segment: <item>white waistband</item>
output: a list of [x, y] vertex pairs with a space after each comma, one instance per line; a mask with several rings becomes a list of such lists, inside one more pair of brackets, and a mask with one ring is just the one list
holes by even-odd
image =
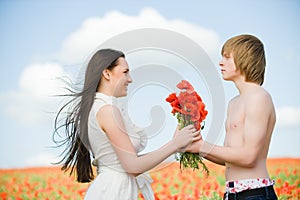
[[271, 178], [259, 178], [255, 179], [249, 179], [230, 181], [226, 181], [226, 192], [229, 193], [235, 193], [240, 192], [246, 190], [253, 189], [274, 185], [275, 181], [270, 179]]
[[97, 166], [97, 170], [98, 174], [104, 172], [113, 172], [126, 173], [126, 172], [123, 168], [118, 165], [108, 166], [100, 165], [102, 166]]

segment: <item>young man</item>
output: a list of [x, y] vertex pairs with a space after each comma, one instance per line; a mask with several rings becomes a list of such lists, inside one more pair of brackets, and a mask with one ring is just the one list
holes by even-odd
[[251, 35], [239, 35], [230, 39], [223, 45], [222, 52], [222, 59], [219, 64], [221, 68], [221, 72], [224, 80], [232, 81], [240, 93], [230, 101], [227, 109], [226, 134], [224, 146], [220, 146], [208, 143], [202, 140], [195, 143], [188, 150], [192, 152], [198, 152], [207, 159], [215, 163], [226, 166], [225, 176], [226, 180], [226, 192], [223, 199], [262, 199], [277, 199], [276, 195], [273, 188], [274, 181], [270, 180], [266, 165], [266, 161], [272, 134], [276, 119], [274, 107], [271, 97], [267, 91], [260, 86], [263, 84], [266, 63], [264, 49], [262, 42], [257, 38]]

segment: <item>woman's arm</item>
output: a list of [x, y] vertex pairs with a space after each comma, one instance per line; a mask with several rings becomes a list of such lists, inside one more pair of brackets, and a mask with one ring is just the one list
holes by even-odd
[[137, 174], [142, 173], [151, 169], [163, 161], [167, 158], [172, 154], [183, 149], [188, 145], [195, 141], [200, 139], [199, 132], [197, 132], [193, 126], [188, 126], [180, 130], [176, 129], [177, 133], [174, 138], [162, 147], [157, 150], [141, 156], [138, 156], [134, 148], [128, 135], [127, 135], [123, 120], [121, 115], [119, 109], [113, 106], [107, 105], [98, 110], [97, 119], [100, 126], [106, 134], [115, 150], [118, 157], [123, 167], [128, 173]]

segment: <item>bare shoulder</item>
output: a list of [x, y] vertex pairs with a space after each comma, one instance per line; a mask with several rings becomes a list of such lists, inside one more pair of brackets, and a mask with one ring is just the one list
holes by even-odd
[[230, 107], [231, 107], [237, 102], [240, 97], [240, 95], [238, 95], [234, 97], [229, 101], [228, 105], [228, 109], [230, 109]]
[[121, 112], [119, 110], [116, 106], [108, 104], [103, 106], [102, 105], [101, 110], [100, 108], [97, 114], [101, 113], [102, 114], [108, 114], [110, 115], [114, 113], [116, 114]]
[[120, 110], [115, 106], [111, 105], [105, 105], [98, 111], [96, 116], [98, 121], [100, 125], [101, 123], [101, 128], [105, 129], [105, 126], [109, 126], [114, 124], [118, 124], [118, 126], [121, 124], [123, 124], [123, 120], [122, 119]]
[[270, 109], [273, 110], [273, 106], [274, 107], [271, 95], [265, 89], [261, 87], [257, 87], [250, 92], [246, 94], [244, 99], [246, 107], [252, 110], [266, 110]]
[[256, 101], [261, 101], [265, 102], [272, 101], [271, 95], [263, 88], [262, 87], [258, 87], [250, 93], [248, 95], [249, 100]]

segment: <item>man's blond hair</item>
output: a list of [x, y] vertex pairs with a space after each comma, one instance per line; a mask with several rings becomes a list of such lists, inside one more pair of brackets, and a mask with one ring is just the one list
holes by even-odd
[[236, 66], [238, 70], [240, 70], [241, 74], [245, 76], [245, 80], [249, 82], [253, 82], [262, 85], [264, 81], [264, 77], [266, 62], [265, 56], [264, 47], [261, 41], [256, 37], [252, 35], [248, 35], [244, 34], [245, 35], [239, 35], [231, 38], [223, 45], [221, 54], [233, 54], [234, 61]]

